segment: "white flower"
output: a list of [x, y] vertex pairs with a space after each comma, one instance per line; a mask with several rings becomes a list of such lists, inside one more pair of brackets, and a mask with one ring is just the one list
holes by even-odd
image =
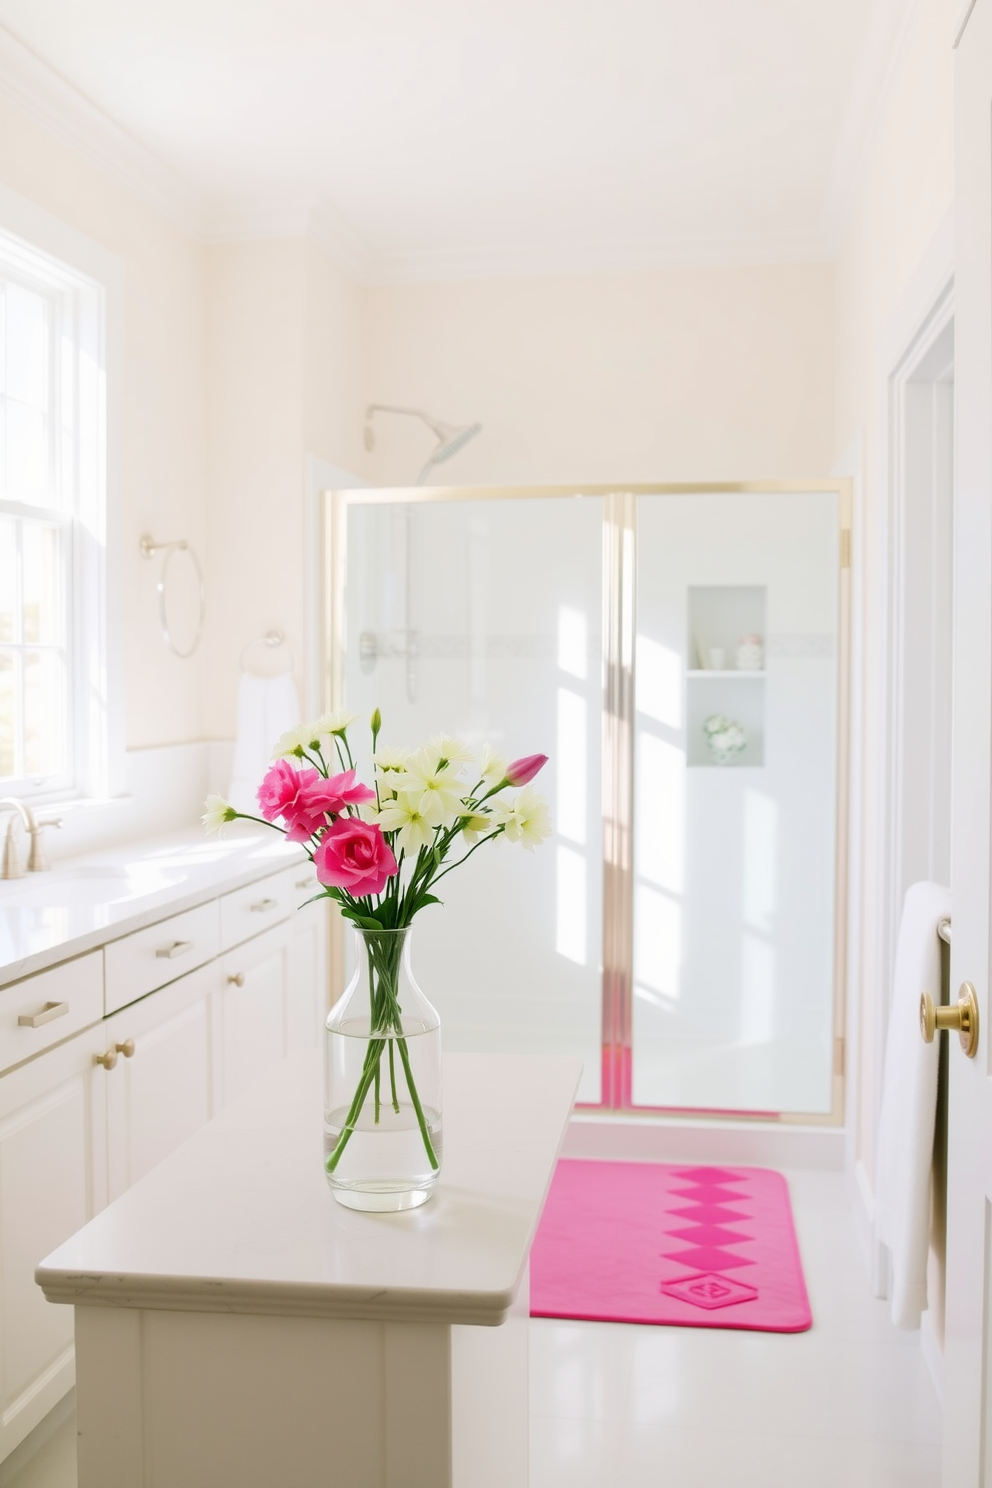
[[380, 771], [401, 771], [405, 769], [411, 753], [408, 749], [390, 746], [380, 746], [373, 757], [375, 764]]
[[211, 794], [206, 798], [205, 805], [206, 809], [201, 819], [204, 828], [208, 831], [219, 831], [225, 823], [236, 819], [238, 813], [230, 804], [217, 794]]
[[548, 807], [543, 797], [530, 786], [524, 786], [513, 801], [507, 804], [500, 814], [506, 838], [512, 842], [520, 841], [524, 847], [531, 850], [551, 833], [551, 821]]
[[305, 751], [316, 751], [320, 744], [320, 734], [313, 722], [300, 725], [282, 734], [272, 750], [272, 760], [274, 760], [292, 755], [302, 759]]
[[416, 802], [418, 813], [432, 826], [450, 826], [462, 812], [464, 783], [450, 767], [440, 768], [432, 746], [428, 746], [410, 757], [403, 772], [390, 782], [395, 792], [411, 796]]
[[375, 819], [384, 832], [398, 832], [398, 844], [405, 852], [416, 854], [421, 847], [428, 846], [434, 841], [434, 827], [426, 819], [420, 810], [418, 798], [407, 794], [399, 794], [383, 804]]
[[360, 716], [342, 709], [328, 711], [322, 715], [309, 726], [314, 732], [313, 737], [340, 735], [344, 734], [349, 726]]
[[472, 812], [462, 820], [461, 829], [466, 840], [472, 847], [482, 838], [494, 830], [499, 823], [489, 814], [478, 812]]
[[495, 751], [490, 744], [486, 744], [483, 748], [480, 760], [480, 773], [487, 786], [492, 787], [500, 783], [506, 776], [507, 762], [504, 757]]
[[442, 759], [449, 766], [468, 763], [473, 759], [472, 751], [460, 740], [445, 734], [433, 735], [428, 743], [418, 753], [427, 759], [433, 756], [434, 767], [439, 766]]

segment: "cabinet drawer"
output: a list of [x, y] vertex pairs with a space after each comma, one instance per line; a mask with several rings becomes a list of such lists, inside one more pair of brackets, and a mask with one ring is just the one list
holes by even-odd
[[103, 1012], [103, 976], [102, 953], [98, 950], [5, 987], [0, 994], [0, 1067], [7, 1068], [24, 1060], [101, 1019]]
[[213, 958], [220, 952], [218, 903], [213, 901], [175, 916], [107, 945], [104, 952], [106, 981], [105, 1010], [108, 1015]]
[[221, 933], [222, 948], [226, 950], [260, 933], [270, 926], [290, 917], [318, 886], [308, 861], [298, 865], [262, 879], [224, 896], [220, 899]]

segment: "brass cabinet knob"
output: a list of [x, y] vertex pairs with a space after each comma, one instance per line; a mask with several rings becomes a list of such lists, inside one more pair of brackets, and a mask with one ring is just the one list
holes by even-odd
[[110, 1071], [114, 1069], [118, 1061], [118, 1053], [116, 1048], [112, 1048], [102, 1055], [95, 1056], [95, 1062], [106, 1070]]
[[245, 979], [244, 973], [238, 972], [239, 973], [229, 974], [227, 978], [228, 984], [235, 985], [239, 987], [244, 987]]
[[135, 1042], [131, 1037], [122, 1042], [118, 1042], [115, 1046], [116, 1051], [128, 1059], [132, 1058], [135, 1052]]
[[935, 1005], [929, 993], [925, 991], [921, 996], [919, 1013], [921, 1034], [925, 1042], [932, 1043], [937, 1032], [945, 1030], [958, 1032], [962, 1049], [968, 1058], [974, 1058], [977, 1052], [979, 1039], [979, 1010], [977, 996], [974, 986], [966, 981], [961, 986], [957, 1003], [949, 1006]]

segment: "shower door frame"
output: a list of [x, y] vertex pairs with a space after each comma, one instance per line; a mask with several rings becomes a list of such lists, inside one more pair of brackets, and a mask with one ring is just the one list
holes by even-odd
[[[421, 504], [446, 502], [595, 498], [603, 502], [603, 701], [602, 724], [603, 838], [601, 1100], [578, 1108], [595, 1113], [828, 1126], [842, 1126], [845, 1111], [850, 758], [851, 586], [853, 482], [849, 477], [824, 480], [490, 486], [364, 487], [325, 491], [320, 511], [323, 585], [319, 661], [324, 707], [335, 708], [343, 704], [347, 631], [346, 592], [348, 511], [351, 506]], [[637, 498], [706, 494], [835, 494], [838, 519], [836, 809], [835, 824], [832, 1095], [830, 1112], [745, 1112], [716, 1107], [635, 1105], [632, 1098], [633, 1040], [633, 847]], [[334, 984], [343, 985], [343, 921], [335, 916], [329, 949]]]

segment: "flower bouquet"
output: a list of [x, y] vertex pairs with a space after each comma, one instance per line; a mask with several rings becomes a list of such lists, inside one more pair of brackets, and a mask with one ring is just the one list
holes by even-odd
[[702, 725], [708, 747], [716, 762], [721, 765], [731, 763], [747, 746], [747, 734], [742, 725], [722, 715], [715, 714], [707, 717]]
[[430, 1196], [441, 1162], [440, 1040], [438, 1016], [418, 987], [410, 965], [409, 929], [416, 914], [438, 900], [438, 883], [485, 844], [501, 837], [531, 849], [551, 831], [547, 805], [530, 784], [548, 757], [534, 754], [508, 764], [486, 745], [478, 759], [458, 740], [439, 735], [414, 751], [379, 746], [381, 718], [378, 708], [371, 717], [373, 785], [361, 783], [347, 733], [355, 717], [330, 713], [281, 737], [257, 794], [260, 816], [239, 812], [220, 797], [209, 796], [203, 821], [209, 829], [237, 819], [262, 822], [303, 846], [314, 866], [318, 889], [315, 899], [330, 898], [357, 930], [356, 973], [328, 1016], [325, 1049], [325, 1170], [336, 1199], [350, 1207], [382, 1210], [414, 1207]]

